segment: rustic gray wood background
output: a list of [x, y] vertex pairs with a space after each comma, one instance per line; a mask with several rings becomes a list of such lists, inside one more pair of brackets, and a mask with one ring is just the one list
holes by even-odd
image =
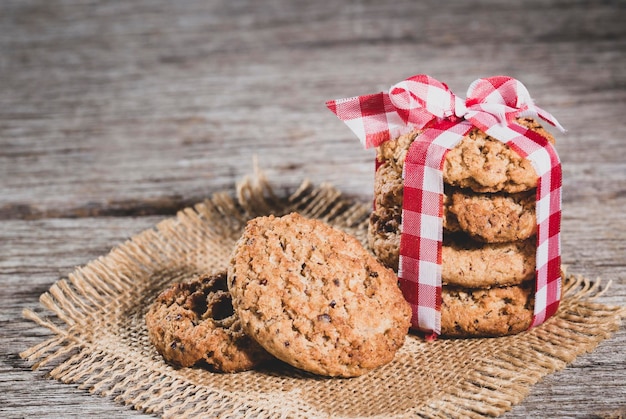
[[[613, 283], [600, 302], [623, 305], [626, 297], [625, 255], [626, 219], [626, 3], [622, 1], [569, 0], [512, 2], [507, 0], [453, 1], [269, 1], [219, 0], [159, 1], [1, 0], [0, 17], [0, 417], [139, 417], [143, 414], [33, 372], [16, 354], [41, 340], [48, 332], [21, 318], [23, 308], [38, 308], [38, 296], [75, 268], [109, 251], [114, 245], [220, 190], [232, 190], [235, 182], [252, 171], [253, 156], [281, 194], [294, 189], [303, 179], [332, 183], [349, 195], [371, 200], [373, 177], [372, 151], [363, 151], [355, 137], [323, 106], [327, 99], [377, 92], [413, 74], [427, 73], [445, 82], [461, 96], [474, 78], [507, 73], [525, 83], [538, 105], [553, 113], [570, 132], [556, 137], [564, 169], [563, 257], [572, 272]], [[564, 370], [550, 376], [534, 387], [529, 397], [505, 417], [585, 417], [626, 414], [626, 330], [622, 330]]]

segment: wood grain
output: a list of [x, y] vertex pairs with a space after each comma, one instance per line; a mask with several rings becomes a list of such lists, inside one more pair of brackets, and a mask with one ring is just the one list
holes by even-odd
[[[0, 12], [0, 404], [0, 417], [137, 416], [144, 415], [32, 371], [16, 356], [47, 332], [20, 317], [23, 308], [38, 309], [38, 297], [53, 283], [134, 234], [219, 190], [231, 190], [240, 177], [252, 173], [254, 158], [281, 194], [294, 189], [303, 179], [334, 184], [347, 195], [364, 200], [372, 199], [373, 157], [324, 106], [325, 100], [381, 91], [411, 74], [427, 73], [446, 83], [461, 96], [474, 78], [504, 73], [522, 80], [538, 105], [552, 112], [569, 131], [556, 137], [564, 171], [563, 257], [571, 272], [613, 283], [600, 302], [623, 305], [626, 298], [625, 258], [626, 216], [626, 126], [623, 122], [626, 100], [626, 5], [620, 1], [573, 0], [513, 2], [503, 0], [395, 2], [386, 3], [370, 0], [335, 2], [214, 0], [105, 2], [72, 0], [4, 0]], [[626, 411], [626, 332], [623, 327], [616, 335], [566, 369], [546, 378], [507, 417], [587, 417]]]

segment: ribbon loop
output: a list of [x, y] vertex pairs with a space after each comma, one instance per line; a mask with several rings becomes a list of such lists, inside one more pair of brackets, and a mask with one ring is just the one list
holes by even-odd
[[496, 76], [492, 77], [478, 79], [471, 83], [466, 94], [468, 106], [472, 106], [479, 103], [491, 103], [500, 104], [513, 109], [519, 109], [527, 105], [532, 105], [533, 102], [526, 87], [520, 82], [508, 76]]
[[398, 112], [405, 122], [418, 128], [422, 128], [434, 118], [446, 118], [454, 114], [455, 95], [449, 91], [448, 86], [429, 76], [423, 75], [416, 75], [391, 87], [389, 95], [391, 101], [398, 110]]
[[[511, 125], [517, 117], [527, 117], [540, 118], [554, 126], [562, 132], [566, 131], [552, 115], [535, 105], [528, 90], [519, 80], [506, 76], [496, 76], [478, 79], [471, 83], [468, 89], [466, 102], [467, 106], [475, 112], [465, 118], [471, 120], [475, 125], [484, 130], [493, 124], [494, 120], [501, 124]], [[493, 121], [489, 123], [480, 122], [486, 120]]]

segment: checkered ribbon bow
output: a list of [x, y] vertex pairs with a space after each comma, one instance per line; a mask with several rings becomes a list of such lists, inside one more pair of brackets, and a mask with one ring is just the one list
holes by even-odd
[[426, 75], [416, 75], [391, 87], [389, 92], [329, 101], [325, 104], [356, 134], [366, 148], [375, 147], [413, 129], [425, 129], [411, 145], [407, 153], [403, 172], [404, 188], [400, 250], [399, 281], [403, 294], [413, 309], [412, 327], [424, 332], [433, 339], [441, 332], [441, 276], [443, 225], [443, 166], [446, 152], [454, 147], [475, 126], [490, 136], [506, 144], [521, 156], [530, 160], [539, 177], [536, 195], [537, 237], [534, 314], [531, 327], [541, 324], [558, 310], [560, 298], [560, 233], [562, 172], [558, 155], [550, 143], [542, 136], [517, 124], [515, 117], [539, 117], [561, 130], [565, 131], [554, 117], [534, 104], [525, 86], [514, 78], [499, 76], [475, 80], [470, 86], [465, 100], [454, 95], [446, 85]]

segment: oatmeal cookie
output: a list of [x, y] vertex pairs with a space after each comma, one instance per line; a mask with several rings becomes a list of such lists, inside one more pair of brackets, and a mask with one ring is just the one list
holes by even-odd
[[230, 295], [227, 290], [226, 272], [199, 277], [187, 282], [174, 283], [162, 291], [150, 308], [146, 316], [146, 321], [149, 337], [159, 353], [169, 362], [177, 366], [188, 367], [196, 365], [203, 365], [216, 372], [235, 372], [249, 369], [272, 357], [244, 333], [239, 320], [232, 307]]
[[[377, 170], [375, 174], [374, 187], [374, 207], [390, 214], [393, 213], [400, 217], [403, 203], [403, 184], [402, 173], [395, 170], [390, 162], [384, 162]], [[448, 211], [451, 197], [446, 191], [444, 194], [444, 214], [443, 225], [445, 229], [452, 231], [457, 231], [461, 229], [456, 220], [456, 215]], [[395, 215], [388, 218], [395, 218]]]
[[534, 277], [536, 264], [536, 247], [534, 239], [524, 241], [501, 243], [479, 243], [459, 234], [444, 236], [442, 251], [442, 284], [456, 285], [471, 288], [488, 288], [494, 286], [516, 285]]
[[[442, 281], [445, 283], [477, 288], [521, 283], [534, 275], [536, 246], [534, 238], [521, 241], [498, 243], [484, 243], [473, 240], [463, 233], [449, 233], [444, 235], [444, 240], [442, 248]], [[397, 272], [399, 263], [400, 231], [401, 216], [385, 208], [375, 210], [371, 215], [368, 233], [369, 246], [376, 257], [386, 266]]]
[[[444, 182], [450, 185], [465, 188], [470, 188], [476, 192], [500, 192], [515, 193], [529, 190], [537, 187], [537, 175], [530, 161], [521, 157], [507, 145], [489, 136], [475, 127], [466, 135], [456, 147], [447, 152], [444, 163], [443, 170]], [[380, 163], [388, 161], [395, 170], [401, 173], [409, 146], [420, 132], [414, 131], [384, 143], [378, 147], [377, 156]], [[554, 144], [554, 137], [532, 118], [518, 118], [517, 123], [542, 135], [550, 142]]]
[[535, 202], [535, 190], [513, 194], [496, 193], [492, 194], [478, 194], [459, 189], [449, 191], [445, 211], [448, 218], [454, 218], [459, 230], [467, 233], [475, 239], [489, 243], [499, 243], [525, 240], [535, 235], [536, 231]]
[[361, 375], [392, 360], [396, 352], [403, 344], [410, 325], [411, 311], [397, 284], [397, 278], [393, 271], [382, 266], [360, 243], [357, 239], [318, 220], [312, 220], [293, 213], [279, 218], [273, 216], [261, 217], [249, 221], [232, 255], [228, 275], [228, 286], [233, 298], [233, 305], [241, 319], [245, 331], [274, 356], [298, 368], [318, 375], [348, 377]]
[[374, 178], [374, 202], [376, 208], [382, 207], [389, 208], [401, 208], [403, 203], [404, 194], [403, 193], [404, 185], [403, 187], [402, 170], [398, 171], [391, 161], [384, 161], [376, 170]]
[[534, 281], [528, 281], [523, 284], [505, 287], [497, 287], [489, 289], [470, 289], [458, 287], [443, 287], [442, 292], [441, 319], [441, 336], [450, 337], [490, 337], [501, 336], [519, 333], [529, 328], [532, 320], [534, 304]]
[[[396, 171], [389, 162], [384, 162], [377, 170], [375, 174], [374, 187], [374, 204], [375, 210], [379, 209], [387, 214], [387, 218], [392, 218], [401, 217], [404, 194], [403, 193], [403, 181], [401, 177], [401, 172]], [[461, 230], [455, 215], [448, 210], [451, 202], [451, 197], [448, 191], [444, 191], [443, 206], [444, 214], [443, 225], [446, 230], [455, 231]], [[391, 216], [392, 212], [395, 215]]]
[[381, 263], [397, 272], [398, 268], [402, 217], [401, 210], [394, 208], [378, 207], [370, 214], [368, 228], [368, 246], [376, 257]]
[[[469, 189], [454, 188], [446, 185], [444, 189], [443, 210], [443, 227], [448, 231], [464, 231], [477, 240], [493, 243], [524, 240], [534, 235], [536, 230], [535, 209], [535, 190], [513, 194], [501, 193], [475, 193]], [[403, 201], [403, 182], [400, 172], [396, 171], [389, 162], [385, 162], [376, 170], [374, 186], [375, 211], [381, 211], [375, 216], [379, 219], [384, 218], [387, 223], [385, 229], [390, 227], [388, 221], [400, 217]]]

